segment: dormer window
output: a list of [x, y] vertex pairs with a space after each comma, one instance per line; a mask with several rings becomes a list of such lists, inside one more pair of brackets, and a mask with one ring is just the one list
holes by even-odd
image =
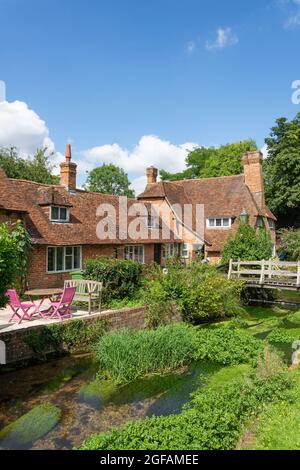
[[212, 229], [228, 229], [230, 228], [232, 223], [232, 219], [228, 217], [222, 217], [218, 218], [211, 218], [207, 219], [207, 228]]
[[69, 221], [69, 209], [65, 207], [55, 206], [51, 206], [51, 210], [50, 219], [52, 222], [63, 223], [65, 223]]

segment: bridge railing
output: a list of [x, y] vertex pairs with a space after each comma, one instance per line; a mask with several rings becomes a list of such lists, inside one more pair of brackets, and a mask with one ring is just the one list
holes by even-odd
[[300, 262], [281, 262], [273, 260], [251, 261], [236, 261], [230, 260], [229, 266], [228, 279], [243, 279], [249, 284], [257, 285], [283, 286], [288, 285], [300, 289]]

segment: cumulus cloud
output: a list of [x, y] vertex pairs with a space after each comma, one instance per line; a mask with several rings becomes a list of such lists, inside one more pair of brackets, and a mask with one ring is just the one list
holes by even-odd
[[[13, 146], [17, 148], [21, 156], [25, 157], [33, 155], [37, 149], [46, 146], [48, 149], [49, 153], [55, 151], [55, 146], [49, 135], [49, 131], [45, 122], [39, 117], [37, 113], [30, 109], [26, 103], [21, 101], [7, 102], [9, 101], [0, 101], [0, 146], [5, 147]], [[60, 154], [55, 154], [54, 161], [59, 161], [61, 157]]]
[[145, 186], [146, 181], [145, 174], [146, 168], [152, 165], [158, 168], [162, 168], [168, 171], [177, 172], [182, 171], [185, 167], [185, 159], [190, 150], [191, 150], [199, 145], [192, 142], [176, 145], [166, 140], [162, 140], [158, 136], [152, 135], [146, 135], [141, 138], [136, 146], [131, 150], [121, 147], [118, 143], [104, 145], [91, 148], [86, 150], [81, 153], [81, 158], [78, 164], [78, 169], [79, 173], [83, 174], [95, 167], [104, 164], [112, 163], [124, 169], [129, 175], [134, 188], [137, 193], [141, 192]]
[[205, 47], [208, 51], [224, 49], [224, 48], [236, 45], [239, 41], [237, 35], [233, 33], [232, 28], [228, 27], [226, 28], [219, 28], [217, 31], [217, 35], [215, 39], [215, 40], [206, 42]]

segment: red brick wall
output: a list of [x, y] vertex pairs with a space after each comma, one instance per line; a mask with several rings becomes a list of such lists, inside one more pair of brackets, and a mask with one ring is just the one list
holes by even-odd
[[[28, 285], [30, 289], [43, 288], [62, 287], [65, 279], [70, 279], [70, 273], [46, 273], [46, 257], [47, 247], [39, 245], [34, 247], [30, 260], [27, 279]], [[116, 251], [118, 259], [123, 259], [124, 255], [124, 248], [119, 246], [109, 245], [98, 246], [92, 245], [87, 245], [82, 247], [82, 252], [83, 264], [86, 259], [93, 258], [100, 256], [116, 257]], [[154, 251], [154, 244], [145, 245], [145, 262], [149, 263], [153, 261]]]

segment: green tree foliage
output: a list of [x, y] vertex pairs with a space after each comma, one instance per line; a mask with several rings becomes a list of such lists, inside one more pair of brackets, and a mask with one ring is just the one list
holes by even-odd
[[127, 175], [124, 170], [112, 164], [103, 165], [94, 169], [88, 174], [87, 180], [85, 184], [85, 189], [89, 191], [102, 193], [105, 194], [112, 194], [118, 196], [126, 196], [132, 198], [134, 197], [134, 191], [130, 187], [130, 182]]
[[50, 162], [51, 155], [47, 156], [47, 148], [38, 149], [32, 158], [28, 157], [27, 159], [21, 158], [18, 154], [16, 148], [13, 147], [9, 148], [0, 148], [0, 164], [9, 178], [22, 179], [33, 181], [46, 184], [55, 184], [59, 183], [59, 177], [52, 175], [52, 172], [54, 167]]
[[11, 227], [7, 224], [0, 224], [0, 306], [5, 306], [7, 299], [5, 295], [8, 288], [16, 287], [21, 289], [26, 273], [30, 244], [26, 231], [21, 223], [18, 223]]
[[256, 229], [248, 224], [241, 224], [236, 232], [229, 237], [222, 252], [222, 262], [227, 263], [231, 259], [236, 260], [251, 261], [267, 259], [270, 259], [272, 255], [272, 242], [270, 234], [265, 228]]
[[292, 261], [296, 261], [300, 260], [300, 229], [287, 228], [289, 229], [283, 229], [280, 231], [281, 247], [281, 251], [286, 254], [288, 259]]
[[242, 161], [242, 156], [246, 151], [258, 149], [257, 148], [256, 142], [251, 139], [236, 143], [223, 145], [220, 148], [214, 147], [207, 148], [203, 147], [197, 148], [190, 152], [186, 160], [186, 164], [187, 168], [183, 172], [174, 174], [161, 170], [160, 175], [163, 180], [175, 180], [201, 178], [206, 178], [222, 176], [227, 176], [240, 174], [243, 172]]
[[103, 282], [104, 291], [103, 293], [104, 301], [107, 302], [112, 299], [116, 299], [133, 298], [140, 284], [141, 280], [142, 267], [139, 263], [129, 260], [125, 260], [101, 257], [87, 260], [85, 264], [84, 275], [84, 279], [94, 280], [99, 282]]
[[268, 157], [264, 163], [264, 169], [266, 184], [266, 196], [268, 205], [273, 212], [277, 215], [281, 226], [296, 225], [300, 225], [300, 112], [296, 117], [290, 121], [283, 117], [278, 119], [275, 126], [271, 129], [270, 136], [265, 140], [268, 150]]

